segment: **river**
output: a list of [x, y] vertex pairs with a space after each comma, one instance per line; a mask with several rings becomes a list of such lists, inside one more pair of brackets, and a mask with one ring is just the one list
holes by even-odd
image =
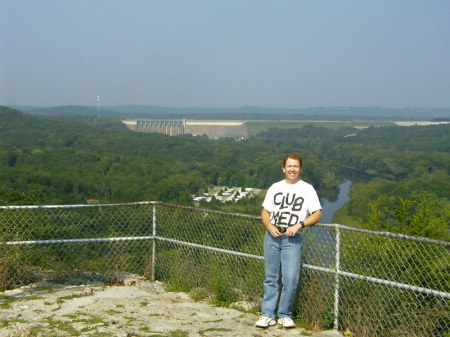
[[322, 217], [321, 222], [328, 223], [333, 223], [333, 218], [336, 212], [349, 200], [350, 188], [352, 184], [351, 180], [346, 180], [338, 186], [339, 192], [336, 201], [330, 201], [326, 199], [321, 199], [322, 207]]
[[[305, 255], [312, 255], [306, 258], [306, 263], [311, 263], [309, 259], [312, 258], [319, 259], [321, 265], [326, 266], [334, 264], [335, 260], [335, 247], [334, 230], [331, 228], [326, 228], [313, 225], [307, 235], [303, 236], [303, 241], [306, 247], [314, 247], [312, 248], [313, 253], [308, 253]], [[352, 180], [346, 180], [338, 186], [338, 192], [337, 197], [333, 197], [333, 201], [323, 198], [321, 199], [322, 207], [322, 218], [320, 222], [325, 223], [332, 223], [335, 214], [349, 199], [350, 189], [352, 184]]]

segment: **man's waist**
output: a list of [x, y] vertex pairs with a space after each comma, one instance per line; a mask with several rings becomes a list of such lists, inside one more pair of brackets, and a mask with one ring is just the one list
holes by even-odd
[[274, 225], [278, 230], [281, 234], [282, 233], [286, 232], [289, 227], [290, 226], [284, 225]]

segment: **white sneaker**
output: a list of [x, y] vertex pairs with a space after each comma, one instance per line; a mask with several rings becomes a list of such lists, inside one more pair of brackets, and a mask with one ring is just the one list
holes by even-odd
[[278, 324], [282, 325], [285, 328], [294, 328], [295, 326], [295, 324], [293, 320], [289, 317], [283, 317], [278, 319]]
[[270, 326], [274, 326], [276, 323], [277, 322], [273, 319], [269, 317], [265, 316], [261, 316], [257, 322], [255, 324], [256, 327], [265, 328], [269, 327]]

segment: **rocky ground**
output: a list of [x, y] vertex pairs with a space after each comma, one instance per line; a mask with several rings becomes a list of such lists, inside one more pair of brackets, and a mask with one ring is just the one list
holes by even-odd
[[311, 332], [299, 327], [287, 330], [279, 326], [263, 329], [253, 327], [258, 315], [233, 309], [212, 306], [207, 303], [196, 302], [186, 293], [165, 292], [162, 282], [150, 282], [136, 278], [126, 279], [123, 286], [107, 286], [101, 283], [85, 285], [61, 285], [50, 283], [42, 283], [0, 293], [0, 336], [121, 336], [125, 337], [138, 336], [178, 337], [197, 336], [228, 336], [251, 337], [294, 336], [339, 337], [343, 335], [333, 331]]

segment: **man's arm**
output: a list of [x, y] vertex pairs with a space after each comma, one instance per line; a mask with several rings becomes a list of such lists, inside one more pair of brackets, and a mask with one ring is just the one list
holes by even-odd
[[303, 222], [303, 226], [299, 223], [287, 229], [286, 234], [289, 236], [294, 236], [298, 231], [304, 227], [308, 226], [313, 225], [318, 222], [319, 222], [322, 216], [322, 211], [323, 210], [319, 209], [308, 216]]
[[309, 215], [304, 221], [304, 226], [314, 225], [316, 223], [320, 221], [322, 216], [322, 210], [320, 209]]
[[281, 234], [278, 230], [270, 221], [270, 212], [263, 208], [261, 212], [261, 218], [262, 222], [266, 228], [269, 233], [274, 237], [278, 237], [282, 235]]

